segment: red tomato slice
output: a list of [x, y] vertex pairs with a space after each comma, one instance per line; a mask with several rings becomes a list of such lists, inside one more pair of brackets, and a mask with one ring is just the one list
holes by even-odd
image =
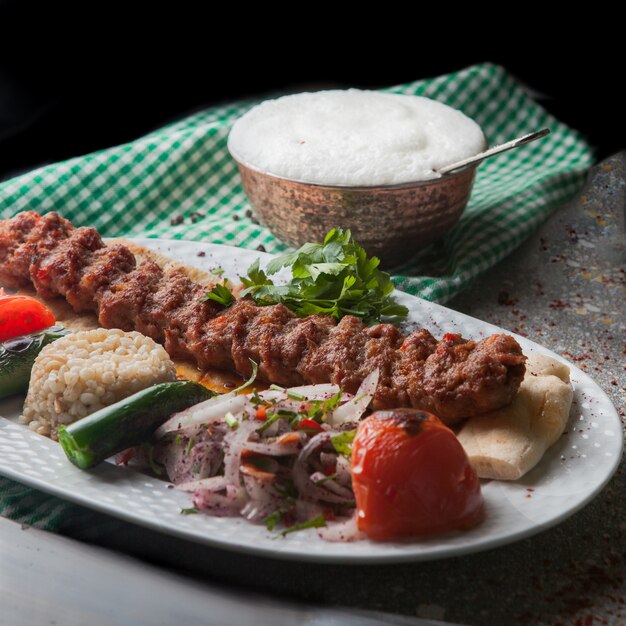
[[0, 293], [0, 341], [2, 341], [47, 328], [55, 324], [55, 317], [47, 307], [34, 298], [18, 295], [7, 295]]
[[352, 478], [357, 507], [358, 525], [371, 539], [384, 540], [406, 536], [426, 536], [454, 530], [466, 530], [482, 521], [484, 508], [479, 480], [456, 436], [435, 416], [426, 412], [406, 409], [376, 412], [360, 424], [352, 447]]

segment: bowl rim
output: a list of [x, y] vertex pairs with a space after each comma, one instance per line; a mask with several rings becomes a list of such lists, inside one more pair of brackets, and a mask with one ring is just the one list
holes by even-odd
[[378, 189], [391, 190], [398, 190], [417, 187], [441, 184], [450, 179], [461, 176], [471, 170], [476, 170], [481, 163], [469, 164], [463, 167], [435, 178], [424, 180], [412, 181], [401, 183], [387, 184], [365, 185], [329, 184], [318, 183], [282, 176], [265, 171], [255, 166], [251, 165], [236, 155], [228, 144], [228, 150], [231, 156], [239, 166], [246, 168], [264, 176], [280, 181], [289, 182], [322, 189], [335, 190], [370, 191]]

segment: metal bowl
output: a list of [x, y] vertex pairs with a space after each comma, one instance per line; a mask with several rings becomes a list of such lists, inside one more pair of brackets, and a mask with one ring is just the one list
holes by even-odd
[[355, 239], [371, 254], [378, 256], [385, 267], [394, 267], [409, 259], [419, 251], [420, 247], [431, 243], [445, 234], [459, 219], [470, 197], [476, 166], [471, 166], [435, 179], [404, 184], [358, 187], [314, 184], [281, 177], [261, 171], [245, 163], [231, 152], [239, 168], [244, 190], [260, 221], [282, 240], [296, 247], [308, 241], [322, 241], [326, 233], [334, 227], [350, 228]]

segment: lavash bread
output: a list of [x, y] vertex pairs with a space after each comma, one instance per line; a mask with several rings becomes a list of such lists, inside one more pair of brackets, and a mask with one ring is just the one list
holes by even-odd
[[517, 480], [538, 463], [547, 449], [557, 441], [564, 431], [568, 420], [573, 394], [569, 380], [569, 368], [555, 359], [539, 354], [531, 354], [526, 364], [526, 375], [514, 400], [506, 407], [470, 419], [459, 432], [458, 437], [479, 477], [500, 480]]

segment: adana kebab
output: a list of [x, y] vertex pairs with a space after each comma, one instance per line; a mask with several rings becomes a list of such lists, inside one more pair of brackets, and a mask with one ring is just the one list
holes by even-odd
[[375, 367], [380, 369], [380, 379], [374, 402], [375, 409], [409, 407], [432, 411], [448, 424], [504, 406], [512, 400], [525, 374], [525, 358], [518, 343], [510, 335], [496, 334], [476, 342], [448, 333], [439, 342], [424, 328], [405, 336], [392, 324], [367, 325], [350, 315], [337, 322], [333, 317], [317, 315], [300, 318], [283, 305], [258, 306], [251, 299], [241, 299], [228, 307], [203, 299], [208, 289], [192, 281], [181, 267], [165, 269], [149, 259], [138, 265], [132, 252], [122, 244], [105, 244], [94, 228], [76, 227], [55, 212], [41, 216], [34, 212], [24, 212], [11, 219], [0, 221], [0, 284], [15, 288], [32, 283], [42, 299], [64, 296], [76, 312], [95, 312], [102, 327], [136, 330], [163, 344], [172, 357], [193, 359], [200, 367], [233, 370], [246, 377], [251, 374], [250, 358], [259, 364], [259, 376], [265, 381], [287, 386], [330, 382], [338, 384], [352, 394]]

